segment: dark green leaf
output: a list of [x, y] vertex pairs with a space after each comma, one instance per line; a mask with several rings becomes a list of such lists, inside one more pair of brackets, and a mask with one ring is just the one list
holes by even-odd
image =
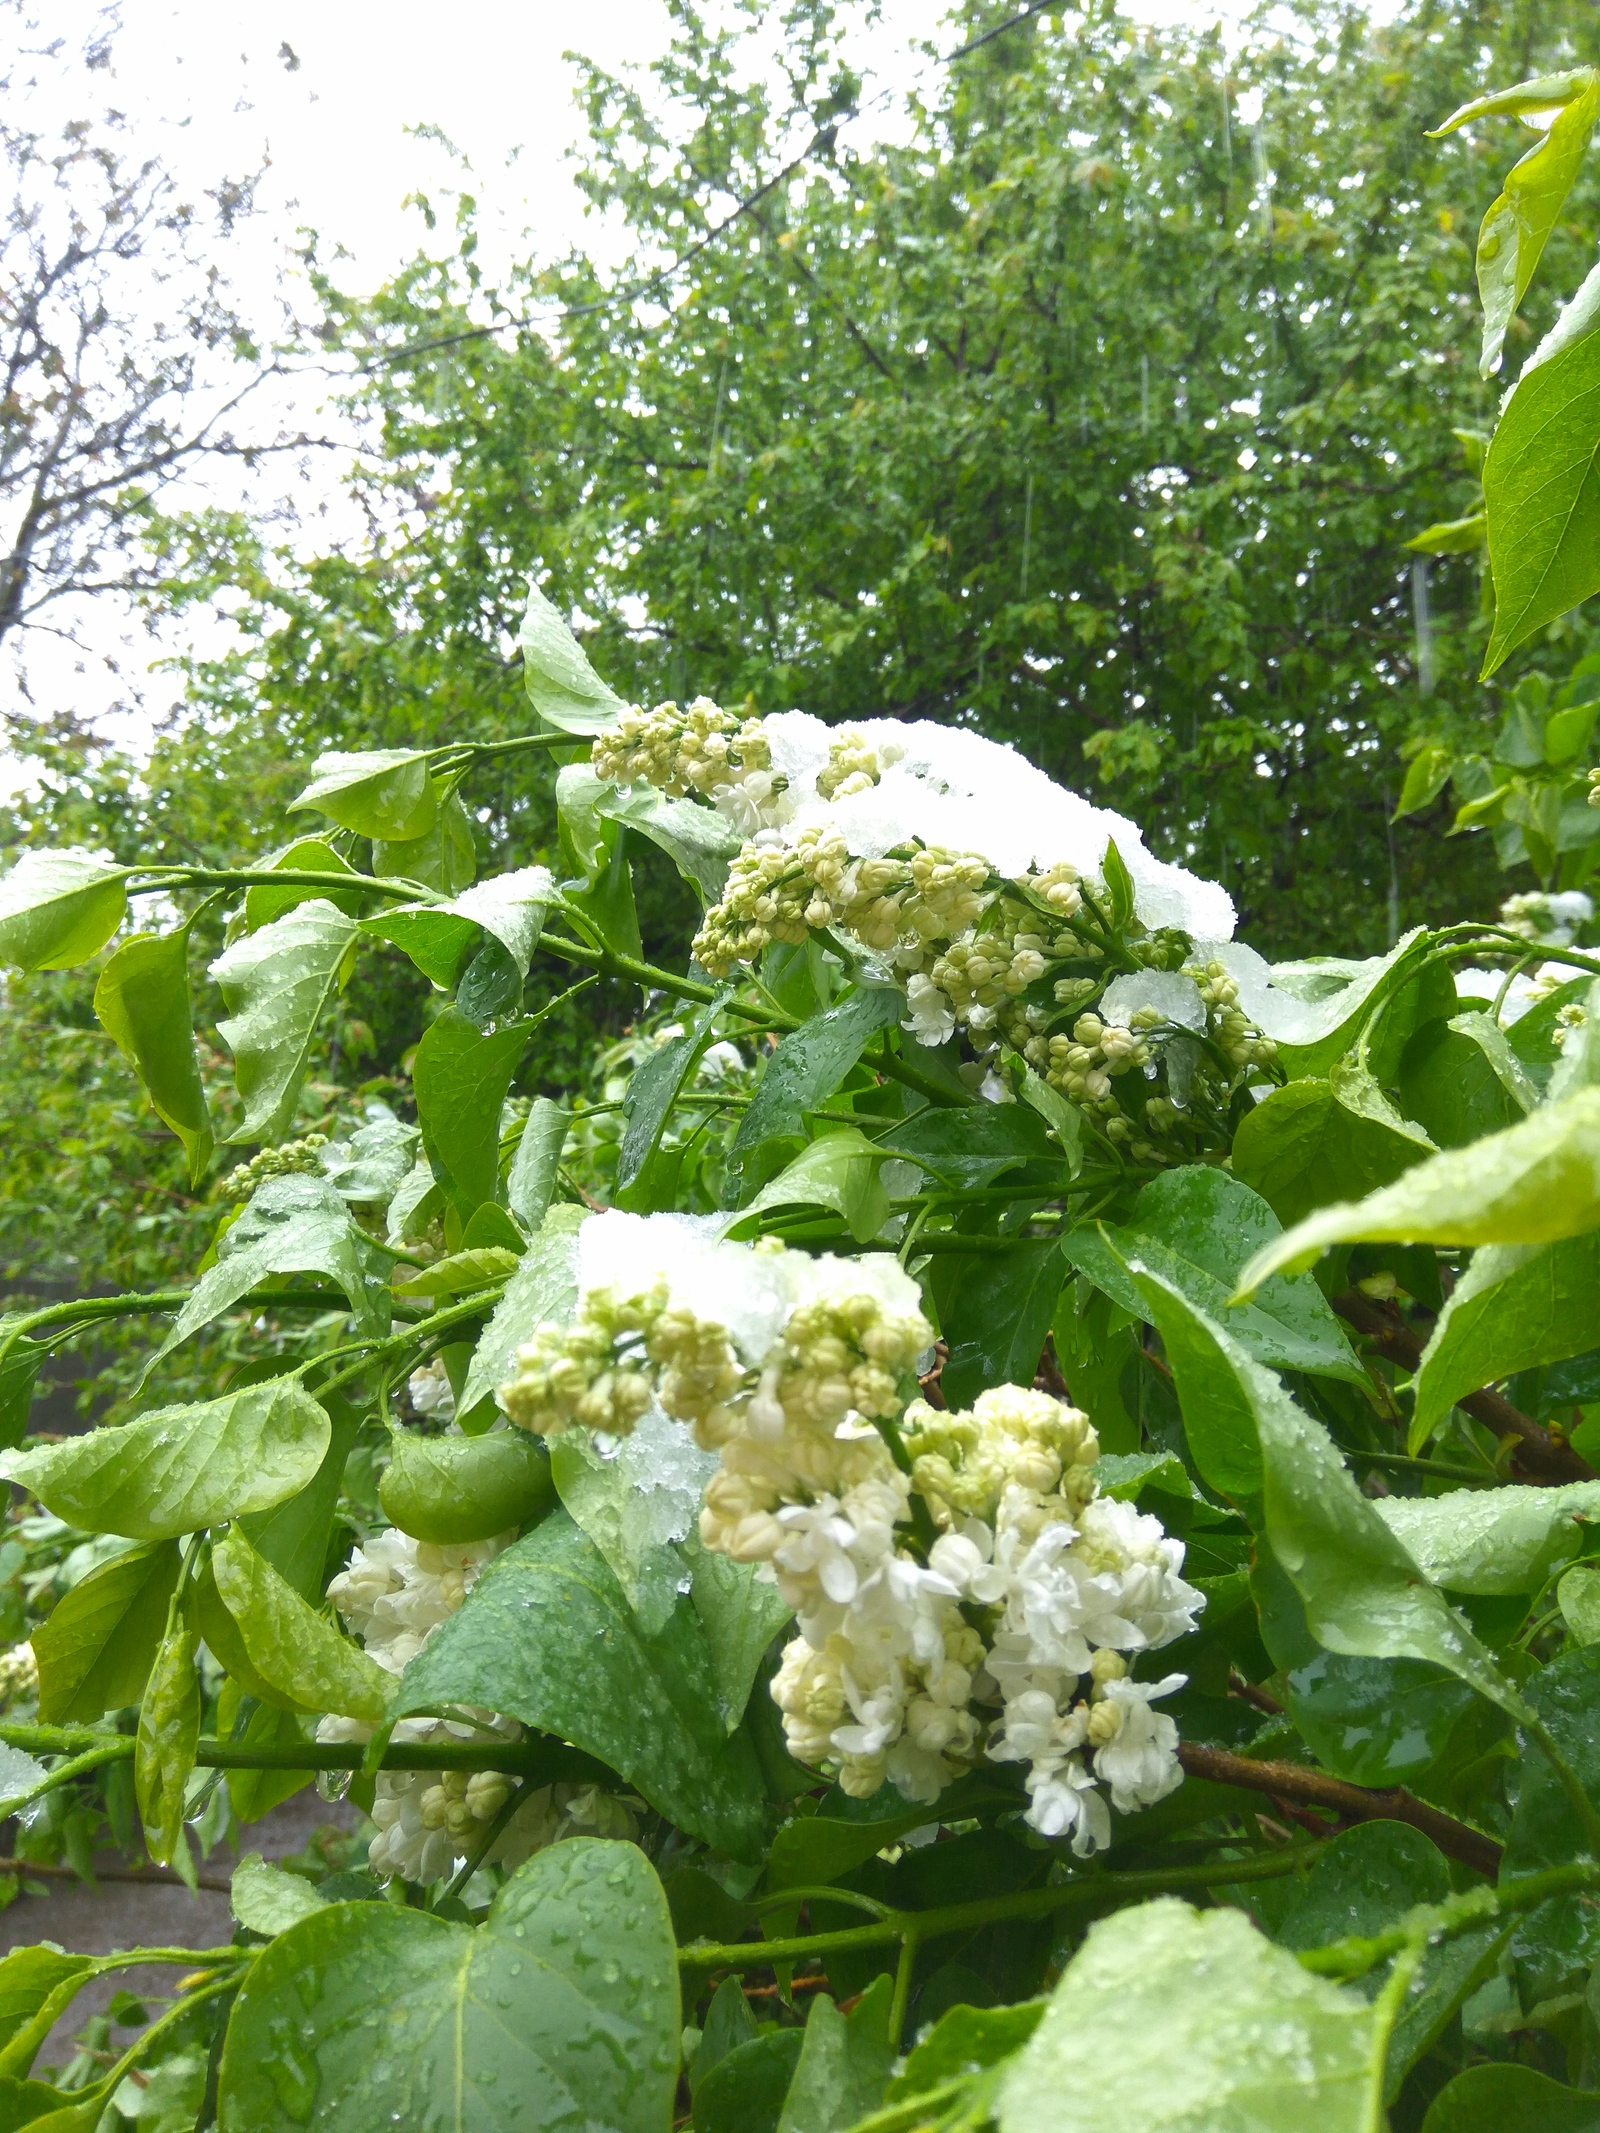
[[682, 1033], [663, 1044], [633, 1073], [624, 1100], [624, 1133], [618, 1153], [616, 1175], [619, 1204], [629, 1206], [628, 1190], [641, 1179], [666, 1127], [668, 1116], [711, 1038], [714, 1019], [727, 996], [725, 992], [687, 1019]]
[[1050, 1139], [1045, 1120], [1031, 1106], [982, 1104], [963, 1108], [930, 1107], [890, 1129], [879, 1145], [920, 1164], [938, 1184], [956, 1192], [981, 1188], [1005, 1173], [1033, 1161], [1060, 1162], [1063, 1151]]
[[733, 1159], [743, 1160], [769, 1139], [804, 1135], [804, 1116], [838, 1089], [874, 1035], [898, 1022], [905, 1001], [898, 989], [865, 986], [785, 1037], [769, 1059], [733, 1143]]
[[1102, 866], [1109, 907], [1108, 914], [1113, 930], [1124, 929], [1133, 913], [1135, 902], [1134, 884], [1114, 840], [1108, 840]]
[[634, 1846], [578, 1838], [538, 1853], [508, 1879], [477, 1930], [420, 1911], [361, 1901], [330, 1905], [279, 1935], [257, 1959], [231, 2015], [222, 2066], [219, 2123], [223, 2133], [356, 2133], [367, 2127], [450, 2128], [452, 2133], [523, 2133], [524, 2128], [584, 2127], [598, 2133], [663, 2133], [671, 2117], [680, 2017], [674, 1952], [665, 1898], [650, 1866]]
[[869, 1986], [848, 2016], [842, 2015], [826, 1992], [814, 1996], [808, 2015], [801, 2053], [778, 2121], [778, 2133], [842, 2133], [881, 2104], [899, 2046], [890, 2040], [888, 2019], [893, 1987], [891, 1978], [882, 1975]]
[[1439, 1147], [1459, 1147], [1515, 1123], [1531, 1109], [1539, 1094], [1510, 1047], [1503, 1031], [1485, 1014], [1473, 1011], [1428, 1023], [1415, 1033], [1402, 1056], [1399, 1077], [1400, 1096], [1407, 1117], [1418, 1122]]
[[1329, 1376], [1364, 1385], [1367, 1380], [1325, 1298], [1313, 1283], [1283, 1278], [1262, 1289], [1247, 1307], [1229, 1307], [1241, 1271], [1252, 1255], [1282, 1230], [1268, 1204], [1236, 1178], [1212, 1166], [1192, 1166], [1166, 1172], [1142, 1189], [1126, 1226], [1081, 1225], [1062, 1240], [1065, 1257], [1136, 1319], [1144, 1314], [1144, 1299], [1123, 1263], [1135, 1260], [1164, 1277], [1226, 1327], [1250, 1355], [1268, 1367]]
[[1595, 1333], [1594, 1298], [1600, 1291], [1600, 1233], [1593, 1232], [1551, 1245], [1482, 1246], [1456, 1285], [1434, 1327], [1416, 1376], [1411, 1448], [1420, 1451], [1460, 1398], [1521, 1371], [1588, 1352]]
[[1458, 2075], [1434, 2098], [1423, 2124], [1422, 2133], [1521, 2133], [1524, 2128], [1541, 2133], [1600, 2133], [1600, 2095], [1567, 2087], [1524, 2065], [1489, 2064], [1472, 2067]]
[[658, 1636], [644, 1637], [611, 1570], [593, 1544], [560, 1510], [487, 1566], [460, 1611], [440, 1626], [405, 1672], [399, 1702], [402, 1711], [451, 1702], [480, 1704], [572, 1742], [606, 1762], [676, 1825], [737, 1857], [753, 1857], [762, 1839], [762, 1790], [753, 1752], [741, 1733], [725, 1739], [711, 1656], [690, 1599], [685, 1595]]
[[454, 1007], [446, 1009], [430, 1026], [417, 1049], [412, 1070], [418, 1117], [428, 1158], [463, 1220], [484, 1202], [499, 1199], [499, 1140], [501, 1111], [512, 1080], [530, 1041], [531, 1029], [519, 1022], [485, 1035]]
[[[1600, 1796], [1600, 1646], [1571, 1647], [1531, 1677], [1526, 1693], [1590, 1800]], [[1524, 1750], [1516, 1806], [1502, 1869], [1507, 1878], [1564, 1862], [1587, 1851], [1588, 1841], [1551, 1762], [1531, 1741]], [[1588, 1968], [1600, 1955], [1600, 1913], [1581, 1894], [1554, 1899], [1520, 1920], [1512, 1943], [1535, 1999], [1554, 1991], [1572, 1971]]]
[[[710, 2071], [729, 2053], [755, 2038], [756, 2028], [740, 1975], [727, 1976], [712, 1997], [702, 2035], [688, 2075], [692, 2098]], [[732, 1915], [728, 1921], [736, 1935], [742, 1933], [746, 1916], [712, 1883]], [[670, 1881], [667, 1889], [672, 1906], [674, 1923], [682, 1940], [696, 1936], [683, 1933]]]
[[423, 1541], [445, 1545], [476, 1542], [533, 1522], [556, 1500], [549, 1453], [540, 1441], [521, 1429], [499, 1429], [473, 1437], [425, 1436], [410, 1430], [391, 1428], [391, 1459], [380, 1483], [380, 1499], [385, 1516], [403, 1531]]
[[140, 1074], [156, 1112], [181, 1141], [188, 1156], [191, 1185], [204, 1174], [213, 1146], [213, 1135], [195, 1050], [188, 970], [188, 927], [168, 935], [140, 934], [121, 944], [105, 965], [95, 986], [94, 1005], [99, 1019]]
[[699, 2087], [694, 2099], [693, 2133], [776, 2133], [783, 2107], [802, 2050], [802, 2032], [792, 2028], [757, 2037], [724, 2056]]
[[546, 1096], [534, 1099], [508, 1172], [506, 1191], [508, 1208], [529, 1230], [538, 1230], [554, 1196], [563, 1151], [572, 1115]]
[[1006, 1382], [1031, 1386], [1065, 1277], [1065, 1265], [1055, 1240], [1025, 1242], [1007, 1253], [970, 1257], [952, 1253], [936, 1259], [933, 1278], [943, 1334], [951, 1349], [940, 1380], [951, 1407], [968, 1406], [983, 1389]]
[[41, 1343], [16, 1330], [25, 1313], [0, 1315], [0, 1450], [15, 1447], [26, 1433], [39, 1373], [48, 1351]]
[[5, 1472], [68, 1522], [90, 1532], [122, 1533], [135, 1540], [168, 1540], [285, 1501], [312, 1480], [329, 1446], [330, 1426], [326, 1411], [293, 1379], [273, 1379], [208, 1402], [158, 1409], [118, 1428], [101, 1428], [57, 1444], [5, 1455]]
[[348, 877], [354, 886], [349, 892], [290, 884], [276, 886], [265, 882], [253, 884], [246, 892], [244, 908], [244, 932], [253, 933], [305, 902], [321, 897], [348, 914], [358, 916], [364, 893], [360, 887], [362, 878], [331, 845], [318, 836], [298, 840], [266, 864], [286, 872], [328, 873]]
[[44, 1724], [89, 1723], [106, 1712], [139, 1703], [165, 1629], [168, 1608], [180, 1565], [180, 1551], [174, 1540], [130, 1549], [97, 1567], [68, 1591], [32, 1637], [40, 1678], [39, 1715]]
[[440, 800], [436, 817], [429, 828], [418, 837], [404, 840], [373, 840], [372, 861], [375, 874], [416, 882], [444, 897], [453, 897], [472, 883], [476, 873], [476, 855], [471, 819], [458, 793], [452, 791]]
[[951, 2007], [911, 2051], [902, 2070], [890, 2084], [886, 2100], [891, 2103], [910, 2099], [964, 2075], [979, 2074], [1013, 2056], [1033, 2036], [1047, 2003], [1038, 2000], [992, 2008], [958, 2005]]

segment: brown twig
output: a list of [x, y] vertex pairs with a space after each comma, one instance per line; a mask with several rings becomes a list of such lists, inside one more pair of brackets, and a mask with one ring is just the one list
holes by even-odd
[[1381, 1790], [1357, 1786], [1304, 1766], [1280, 1761], [1257, 1761], [1200, 1743], [1182, 1742], [1178, 1750], [1179, 1760], [1190, 1775], [1264, 1794], [1282, 1803], [1321, 1809], [1349, 1822], [1390, 1819], [1418, 1828], [1444, 1853], [1492, 1880], [1498, 1875], [1502, 1847], [1488, 1836], [1417, 1799], [1403, 1787]]
[[[1594, 1471], [1581, 1457], [1496, 1392], [1481, 1389], [1458, 1400], [1455, 1404], [1501, 1439], [1518, 1439], [1515, 1457], [1526, 1477], [1548, 1485], [1595, 1478]], [[1409, 1372], [1416, 1372], [1426, 1344], [1392, 1306], [1370, 1298], [1351, 1288], [1332, 1298], [1333, 1310], [1366, 1339], [1375, 1352]]]

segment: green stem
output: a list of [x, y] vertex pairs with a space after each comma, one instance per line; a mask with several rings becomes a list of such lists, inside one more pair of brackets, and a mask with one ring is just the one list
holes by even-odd
[[1089, 1874], [1048, 1888], [917, 1912], [891, 1911], [872, 1924], [825, 1933], [737, 1944], [694, 1943], [679, 1950], [680, 1964], [695, 1968], [743, 1971], [840, 1951], [880, 1947], [903, 1941], [909, 1934], [924, 1942], [972, 1930], [1002, 1920], [1047, 1917], [1076, 1906], [1094, 1907], [1182, 1889], [1227, 1886], [1279, 1877], [1295, 1870], [1317, 1852], [1316, 1844], [1305, 1844], [1251, 1858], [1160, 1870]]
[[920, 1946], [920, 1934], [909, 1930], [903, 1939], [897, 1963], [888, 2021], [888, 2039], [891, 2050], [897, 2055], [900, 2051], [915, 1966]]
[[157, 877], [129, 887], [129, 895], [160, 893], [181, 884], [216, 885], [224, 888], [262, 886], [318, 888], [341, 893], [375, 893], [399, 902], [437, 902], [437, 893], [422, 883], [406, 879], [308, 870], [251, 868], [219, 869], [174, 865], [137, 870]]
[[770, 1909], [812, 1901], [835, 1902], [864, 1911], [871, 1917], [881, 1920], [892, 1915], [892, 1907], [857, 1892], [837, 1887], [800, 1885], [781, 1889], [747, 1902], [745, 1907], [757, 1914]]
[[974, 2076], [963, 2073], [907, 2099], [885, 2107], [856, 2122], [851, 2133], [916, 2133], [935, 2122], [938, 2106], [963, 2096], [970, 2088]]
[[531, 1788], [531, 1781], [526, 1781], [513, 1789], [492, 1818], [478, 1843], [448, 1884], [439, 1901], [441, 1905], [458, 1896], [470, 1881], [527, 1797]]
[[1297, 1954], [1302, 1965], [1316, 1974], [1343, 1979], [1359, 1977], [1421, 1939], [1427, 1941], [1454, 1937], [1477, 1926], [1524, 1913], [1559, 1895], [1600, 1887], [1600, 1864], [1583, 1859], [1495, 1885], [1483, 1885], [1452, 1897], [1438, 1905], [1417, 1907], [1384, 1933], [1368, 1937], [1354, 1936]]
[[[541, 1738], [509, 1742], [497, 1736], [479, 1741], [389, 1744], [382, 1761], [384, 1769], [499, 1771], [548, 1783], [565, 1777], [583, 1783], [605, 1773], [602, 1764], [562, 1742]], [[252, 1745], [203, 1736], [196, 1749], [197, 1768], [356, 1771], [363, 1767], [363, 1744], [307, 1742], [290, 1747]], [[73, 1760], [48, 1774], [50, 1785], [66, 1781], [84, 1769], [133, 1757], [136, 1743], [134, 1735], [112, 1735], [90, 1728], [68, 1728], [0, 1723], [0, 1741], [34, 1754], [68, 1754]], [[10, 1813], [26, 1801], [13, 1801], [4, 1811]]]
[[131, 1758], [136, 1744], [131, 1736], [118, 1736], [112, 1739], [102, 1736], [99, 1743], [49, 1771], [36, 1783], [22, 1792], [0, 1800], [0, 1821], [8, 1818], [41, 1797], [107, 1764]]

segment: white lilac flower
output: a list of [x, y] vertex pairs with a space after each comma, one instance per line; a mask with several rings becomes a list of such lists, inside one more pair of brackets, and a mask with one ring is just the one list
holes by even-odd
[[1184, 1686], [1187, 1676], [1171, 1673], [1152, 1685], [1125, 1678], [1106, 1681], [1089, 1721], [1092, 1738], [1099, 1722], [1094, 1759], [1095, 1776], [1109, 1786], [1113, 1805], [1122, 1813], [1153, 1805], [1178, 1787], [1183, 1775], [1177, 1759], [1178, 1731], [1172, 1718], [1152, 1710], [1150, 1704]]
[[455, 1409], [454, 1394], [442, 1358], [436, 1357], [410, 1375], [407, 1385], [408, 1396], [415, 1412], [423, 1418], [447, 1423], [454, 1419]]
[[950, 1001], [929, 976], [915, 971], [907, 980], [906, 991], [909, 1012], [901, 1026], [925, 1046], [938, 1046], [949, 1040], [955, 1032], [956, 1020]]

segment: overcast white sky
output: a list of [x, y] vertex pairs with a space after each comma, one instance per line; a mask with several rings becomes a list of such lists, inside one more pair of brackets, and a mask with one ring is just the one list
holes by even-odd
[[[247, 313], [269, 324], [281, 261], [301, 227], [318, 231], [325, 259], [342, 248], [341, 283], [371, 291], [417, 250], [425, 232], [407, 197], [455, 183], [455, 164], [438, 142], [416, 137], [416, 127], [436, 127], [471, 160], [490, 273], [509, 258], [555, 259], [576, 236], [604, 259], [613, 249], [585, 215], [567, 160], [583, 129], [566, 50], [578, 47], [611, 69], [647, 63], [664, 51], [671, 32], [665, 0], [522, 0], [386, 0], [123, 0], [111, 74], [92, 77], [98, 91], [127, 114], [140, 150], [163, 159], [183, 188], [198, 190], [267, 162], [259, 213], [221, 262]], [[108, 677], [104, 654], [139, 672], [162, 650], [108, 605], [94, 615], [95, 658], [58, 654], [33, 666], [45, 700], [65, 692], [80, 710], [96, 716], [122, 685]], [[880, 89], [902, 89], [929, 66], [923, 40], [945, 47], [947, 0], [883, 0], [882, 21], [851, 55]], [[79, 46], [101, 11], [93, 0], [41, 0], [38, 12], [47, 34]], [[142, 685], [148, 714], [116, 729], [136, 749], [148, 723], [179, 691], [161, 680]], [[1145, 19], [1194, 18], [1184, 0], [1135, 0], [1130, 11]], [[338, 467], [327, 454], [314, 466], [311, 488], [336, 509]], [[282, 475], [261, 472], [237, 500], [267, 502]], [[298, 417], [313, 423], [321, 390], [307, 379]], [[893, 104], [857, 124], [881, 136], [894, 122]], [[1240, 0], [1211, 0], [1206, 16], [1238, 17]], [[30, 119], [44, 129], [55, 118], [42, 96]], [[81, 72], [69, 100], [84, 109]]]

